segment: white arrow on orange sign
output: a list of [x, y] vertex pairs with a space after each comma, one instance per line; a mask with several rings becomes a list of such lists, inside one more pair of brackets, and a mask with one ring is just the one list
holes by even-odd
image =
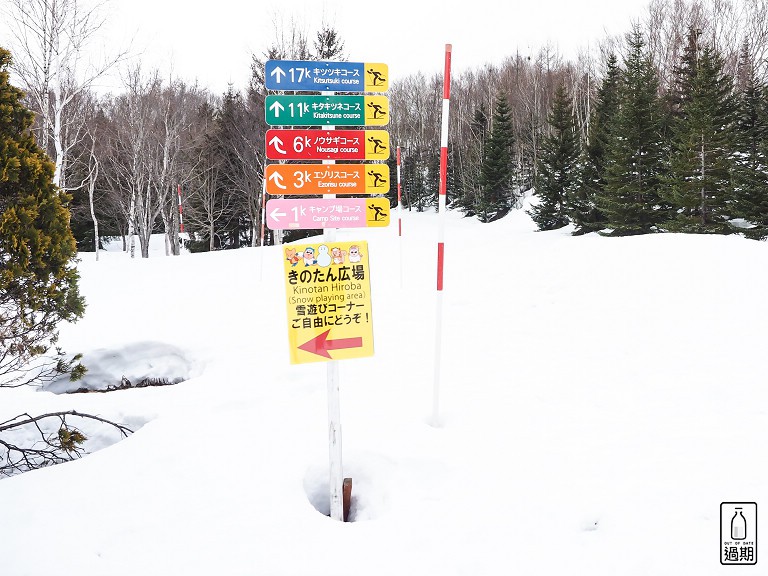
[[284, 190], [288, 187], [283, 184], [283, 176], [278, 172], [273, 172], [269, 177], [270, 181], [274, 182], [274, 185]]

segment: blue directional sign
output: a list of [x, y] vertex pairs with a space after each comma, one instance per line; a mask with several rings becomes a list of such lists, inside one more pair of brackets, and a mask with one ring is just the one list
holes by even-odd
[[386, 92], [388, 88], [388, 65], [379, 63], [362, 63], [315, 61], [267, 60], [265, 70], [267, 90], [297, 91], [377, 92]]

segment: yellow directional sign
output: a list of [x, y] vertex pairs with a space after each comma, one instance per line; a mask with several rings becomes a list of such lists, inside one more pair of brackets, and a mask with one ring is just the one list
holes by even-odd
[[319, 240], [313, 243], [284, 246], [284, 271], [286, 291], [290, 360], [292, 364], [355, 358], [373, 355], [373, 331], [371, 307], [370, 273], [367, 242], [328, 242]]

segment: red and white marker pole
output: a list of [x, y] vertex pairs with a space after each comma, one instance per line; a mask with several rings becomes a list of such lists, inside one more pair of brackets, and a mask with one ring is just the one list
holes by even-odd
[[177, 186], [178, 205], [179, 217], [179, 229], [180, 233], [184, 233], [183, 214], [183, 210], [181, 192], [181, 187], [179, 183]]
[[260, 238], [260, 246], [264, 247], [265, 233], [266, 207], [266, 179], [264, 176], [263, 181], [261, 203], [261, 215]]
[[402, 238], [402, 204], [401, 181], [401, 157], [400, 148], [399, 145], [396, 149], [397, 186], [398, 216], [398, 229], [400, 258], [400, 286], [402, 289], [403, 283], [403, 261]]
[[266, 178], [263, 177], [261, 204], [261, 214], [260, 237], [260, 248], [259, 252], [260, 256], [260, 282], [263, 278], [264, 245], [265, 237], [266, 204]]
[[444, 244], [447, 178], [448, 148], [448, 131], [450, 92], [450, 74], [452, 45], [446, 43], [445, 50], [444, 83], [441, 130], [440, 175], [440, 180], [438, 202], [438, 234], [437, 257], [437, 301], [436, 324], [436, 344], [434, 376], [432, 424], [437, 427], [440, 423], [439, 406], [442, 327], [444, 256]]
[[401, 156], [400, 149], [399, 145], [396, 149], [396, 157], [397, 179], [397, 189], [398, 211], [398, 236], [402, 236], [402, 223], [401, 219], [402, 205], [401, 182]]

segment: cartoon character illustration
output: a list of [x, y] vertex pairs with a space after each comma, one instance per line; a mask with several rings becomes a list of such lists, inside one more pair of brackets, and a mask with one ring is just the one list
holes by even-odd
[[286, 259], [290, 262], [292, 267], [295, 267], [301, 258], [301, 254], [297, 253], [296, 248], [288, 248], [288, 246], [285, 250]]
[[318, 266], [325, 267], [329, 266], [331, 263], [331, 257], [329, 253], [328, 247], [325, 245], [320, 245], [318, 248], [318, 252], [316, 262]]
[[312, 265], [317, 264], [317, 260], [315, 258], [315, 252], [313, 247], [307, 247], [303, 252], [303, 257], [305, 268]]
[[338, 247], [332, 247], [331, 252], [332, 260], [333, 264], [343, 264], [348, 253], [344, 250], [342, 250]]
[[360, 253], [358, 245], [351, 245], [349, 251], [349, 262], [355, 263], [360, 262], [362, 258], [362, 254]]

